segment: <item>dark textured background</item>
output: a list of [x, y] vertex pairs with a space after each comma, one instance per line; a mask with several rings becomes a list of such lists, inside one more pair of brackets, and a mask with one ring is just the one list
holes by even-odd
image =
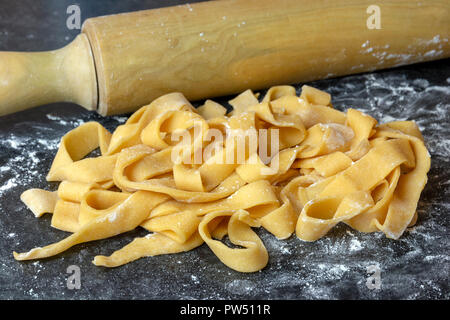
[[[44, 106], [0, 118], [0, 299], [286, 299], [449, 299], [449, 183], [450, 131], [449, 126], [450, 88], [450, 60], [444, 60], [377, 72], [314, 82], [310, 84], [332, 93], [334, 105], [341, 110], [351, 107], [367, 112], [382, 122], [398, 119], [416, 120], [422, 130], [432, 157], [432, 166], [428, 183], [422, 195], [418, 210], [420, 215], [416, 226], [407, 230], [399, 241], [386, 239], [382, 234], [361, 234], [344, 225], [339, 225], [323, 238], [313, 243], [302, 242], [294, 236], [287, 240], [279, 241], [264, 231], [259, 232], [269, 252], [270, 262], [264, 270], [251, 274], [242, 274], [229, 269], [218, 261], [206, 245], [186, 253], [142, 259], [115, 269], [97, 267], [90, 263], [96, 254], [108, 255], [134, 238], [145, 234], [144, 230], [137, 230], [109, 239], [79, 245], [55, 257], [40, 261], [16, 262], [11, 255], [13, 250], [22, 252], [36, 246], [42, 246], [64, 238], [67, 233], [50, 228], [51, 215], [36, 219], [20, 201], [19, 196], [26, 188], [37, 187], [54, 190], [57, 185], [46, 183], [45, 177], [62, 135], [85, 121], [97, 120], [111, 131], [127, 117], [103, 118], [72, 104], [61, 103]], [[0, 5], [0, 50], [14, 50], [27, 51], [56, 49], [70, 42], [80, 31], [66, 29], [66, 7], [74, 2], [64, 0], [14, 1], [1, 0]], [[179, 4], [184, 1], [76, 1], [81, 8], [82, 20], [93, 16]], [[380, 290], [369, 290], [366, 285], [367, 269], [372, 264], [380, 267], [382, 284]], [[67, 268], [72, 264], [81, 268], [81, 290], [67, 289]], [[226, 102], [226, 97], [216, 101]]]

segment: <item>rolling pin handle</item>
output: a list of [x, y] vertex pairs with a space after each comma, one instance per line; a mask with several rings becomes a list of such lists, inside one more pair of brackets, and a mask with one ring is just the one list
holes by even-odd
[[69, 44], [61, 49], [43, 52], [0, 52], [0, 116], [23, 110], [40, 105], [57, 102], [71, 102], [79, 104], [89, 110], [95, 110], [97, 106], [97, 83], [94, 63], [88, 39], [85, 34], [80, 34]]

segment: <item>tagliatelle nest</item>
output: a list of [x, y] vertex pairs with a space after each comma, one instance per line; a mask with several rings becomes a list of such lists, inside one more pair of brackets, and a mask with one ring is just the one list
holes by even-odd
[[[252, 272], [264, 268], [268, 261], [268, 253], [263, 243], [252, 228], [262, 227], [280, 239], [288, 238], [294, 233], [303, 240], [314, 241], [325, 235], [336, 223], [343, 222], [361, 232], [383, 231], [387, 237], [397, 239], [417, 218], [416, 209], [420, 194], [426, 184], [430, 158], [419, 129], [413, 121], [397, 121], [379, 125], [375, 119], [355, 109], [348, 109], [346, 113], [333, 109], [329, 94], [305, 85], [299, 98], [292, 86], [271, 87], [260, 103], [253, 91], [247, 90], [229, 102], [234, 110], [226, 115], [226, 108], [210, 100], [196, 110], [179, 92], [165, 95], [138, 110], [111, 134], [96, 122], [85, 123], [64, 136], [47, 177], [47, 181], [61, 181], [58, 190], [54, 192], [37, 189], [26, 190], [20, 197], [36, 216], [52, 212], [52, 227], [73, 233], [62, 241], [24, 253], [13, 253], [17, 260], [39, 259], [56, 255], [79, 243], [107, 238], [142, 226], [150, 232], [147, 236], [139, 238], [108, 256], [96, 256], [93, 263], [99, 266], [116, 267], [143, 257], [187, 251], [206, 243], [220, 260], [230, 268], [243, 272]], [[98, 147], [101, 151], [101, 157], [84, 158]], [[226, 236], [238, 247], [230, 248], [221, 241]]]

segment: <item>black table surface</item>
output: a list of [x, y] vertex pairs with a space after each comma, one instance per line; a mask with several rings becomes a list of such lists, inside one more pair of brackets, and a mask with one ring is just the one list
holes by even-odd
[[[259, 272], [248, 274], [235, 272], [221, 263], [205, 244], [191, 252], [141, 259], [118, 268], [111, 269], [94, 266], [91, 261], [98, 254], [108, 255], [137, 237], [146, 234], [144, 230], [136, 230], [109, 239], [78, 245], [55, 257], [36, 261], [18, 262], [13, 259], [12, 250], [21, 252], [63, 239], [68, 234], [50, 227], [51, 214], [36, 219], [19, 199], [21, 193], [28, 188], [56, 189], [56, 184], [46, 183], [45, 177], [63, 134], [86, 121], [98, 121], [111, 131], [126, 120], [127, 116], [102, 117], [73, 104], [57, 103], [6, 116], [0, 117], [0, 299], [449, 299], [449, 228], [450, 136], [449, 117], [450, 95], [450, 59], [376, 72], [318, 81], [309, 84], [329, 92], [337, 109], [356, 108], [374, 116], [381, 123], [394, 120], [415, 120], [422, 131], [432, 158], [429, 180], [423, 192], [418, 206], [419, 218], [416, 226], [409, 228], [399, 240], [389, 240], [380, 233], [362, 234], [344, 225], [339, 225], [317, 242], [302, 242], [294, 235], [286, 240], [278, 240], [263, 230], [258, 231], [269, 252], [270, 259], [266, 268]], [[66, 28], [67, 8], [72, 2], [67, 0], [11, 1], [1, 0], [0, 5], [0, 50], [28, 51], [56, 49], [70, 42], [80, 31]], [[83, 19], [93, 16], [180, 4], [184, 1], [112, 1], [77, 1]], [[67, 284], [70, 274], [66, 269], [73, 264], [80, 268], [81, 289], [69, 289]], [[379, 269], [380, 289], [370, 289], [367, 285], [370, 265]], [[227, 96], [215, 100], [226, 103]], [[298, 90], [303, 84], [294, 84]]]

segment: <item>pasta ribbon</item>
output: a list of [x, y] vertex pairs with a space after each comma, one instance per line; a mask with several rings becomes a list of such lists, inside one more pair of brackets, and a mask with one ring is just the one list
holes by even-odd
[[138, 226], [146, 217], [149, 211], [156, 205], [167, 198], [166, 197], [145, 191], [139, 191], [129, 196], [127, 199], [112, 206], [84, 225], [80, 229], [61, 241], [41, 248], [37, 248], [25, 253], [18, 253], [14, 252], [15, 259], [20, 260], [25, 260], [43, 258], [53, 256], [64, 251], [77, 244], [90, 241], [102, 239], [114, 236], [118, 234], [132, 230]]
[[[268, 253], [262, 242], [255, 232], [250, 228], [260, 226], [257, 222], [249, 217], [249, 213], [243, 210], [239, 210], [235, 212], [222, 212], [220, 211], [211, 213], [205, 216], [199, 226], [199, 234], [209, 247], [218, 257], [226, 265], [235, 270], [242, 272], [255, 272], [265, 267], [268, 261]], [[210, 232], [208, 228], [208, 223], [212, 220], [218, 217], [224, 217], [231, 216], [228, 225], [228, 235], [231, 242], [235, 245], [241, 246], [245, 248], [230, 248], [221, 242], [217, 240], [212, 239]], [[247, 261], [252, 261], [251, 265]]]
[[[430, 167], [430, 157], [419, 129], [413, 121], [396, 121], [380, 125], [374, 118], [355, 109], [344, 112], [334, 109], [329, 93], [304, 85], [299, 97], [292, 86], [274, 86], [261, 98], [249, 89], [229, 101], [232, 111], [209, 99], [195, 109], [181, 93], [167, 94], [142, 107], [111, 134], [98, 123], [88, 121], [64, 135], [47, 177], [47, 181], [60, 181], [59, 188], [54, 192], [38, 189], [27, 190], [20, 197], [37, 218], [46, 213], [52, 214], [51, 226], [72, 234], [58, 242], [23, 253], [13, 253], [16, 260], [39, 259], [54, 256], [80, 243], [107, 238], [140, 227], [148, 231], [146, 236], [138, 238], [108, 255], [97, 255], [92, 262], [97, 266], [117, 267], [141, 258], [189, 251], [205, 243], [222, 263], [239, 272], [253, 272], [263, 269], [269, 261], [269, 254], [254, 228], [263, 228], [278, 239], [286, 239], [295, 233], [301, 240], [314, 241], [324, 236], [338, 223], [344, 223], [361, 232], [382, 232], [389, 238], [398, 239], [406, 229], [418, 220], [417, 207]], [[100, 149], [100, 156], [91, 156], [96, 149]]]

